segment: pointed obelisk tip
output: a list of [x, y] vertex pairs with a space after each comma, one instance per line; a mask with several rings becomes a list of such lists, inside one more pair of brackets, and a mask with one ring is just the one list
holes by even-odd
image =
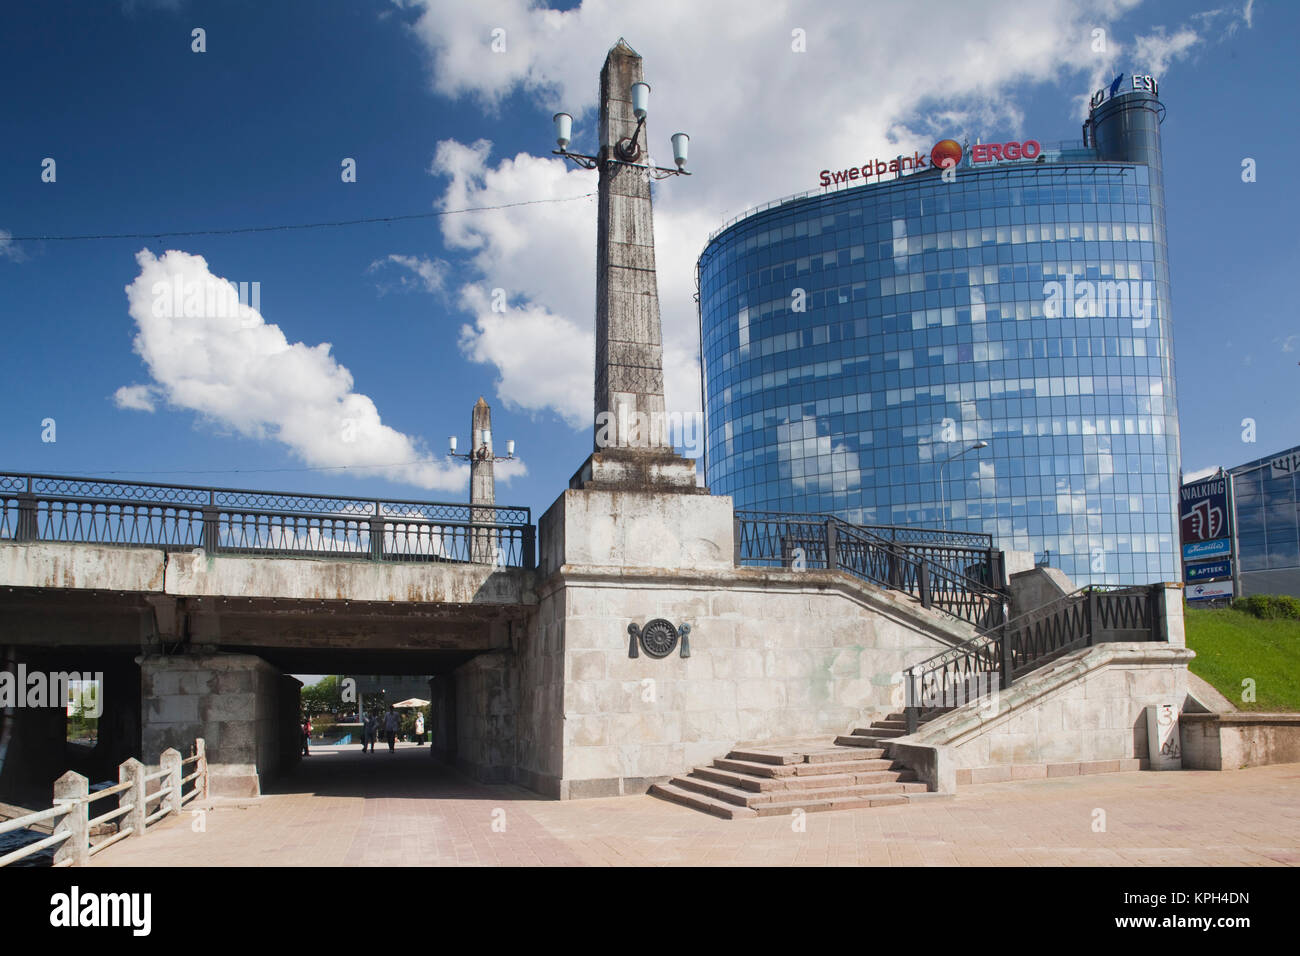
[[487, 404], [484, 397], [480, 396], [476, 402], [476, 406], [486, 406]]
[[623, 37], [620, 37], [614, 46], [610, 48], [609, 54], [612, 55], [616, 52], [634, 56], [640, 56], [630, 46]]

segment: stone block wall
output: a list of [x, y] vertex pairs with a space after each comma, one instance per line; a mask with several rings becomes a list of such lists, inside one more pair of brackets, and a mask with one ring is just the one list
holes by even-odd
[[259, 796], [261, 791], [259, 772], [274, 774], [282, 766], [282, 749], [285, 738], [282, 726], [280, 672], [255, 655], [212, 653], [146, 657], [141, 665], [142, 731], [142, 761], [156, 770], [160, 753], [171, 746], [188, 757], [198, 736], [205, 739], [209, 764], [211, 793], [224, 796]]
[[[644, 792], [651, 784], [717, 758], [737, 744], [845, 733], [903, 705], [901, 669], [969, 636], [954, 620], [950, 628], [897, 595], [862, 586], [844, 574], [743, 568], [712, 575], [611, 575], [602, 569], [569, 569], [555, 593], [543, 595], [541, 611], [563, 621], [563, 778], [559, 795], [567, 798]], [[691, 625], [689, 659], [680, 657], [680, 646], [665, 658], [629, 657], [629, 623], [644, 625], [655, 617]]]
[[516, 760], [516, 729], [517, 673], [511, 653], [504, 651], [482, 653], [454, 671], [456, 719], [456, 765], [482, 782], [505, 782], [513, 779]]

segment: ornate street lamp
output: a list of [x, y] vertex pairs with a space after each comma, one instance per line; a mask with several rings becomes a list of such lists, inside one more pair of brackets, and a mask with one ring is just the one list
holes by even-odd
[[564, 111], [553, 116], [558, 149], [552, 150], [553, 154], [566, 157], [582, 168], [597, 169], [603, 165], [623, 165], [645, 170], [647, 176], [659, 180], [675, 175], [691, 175], [684, 169], [688, 159], [689, 135], [681, 132], [672, 135], [671, 140], [676, 169], [663, 168], [639, 162], [642, 155], [642, 134], [648, 113], [649, 84], [637, 81], [629, 87], [632, 105], [637, 124], [632, 136], [620, 139], [609, 151], [603, 150], [601, 156], [592, 156], [570, 152], [568, 148], [571, 138], [573, 117]]

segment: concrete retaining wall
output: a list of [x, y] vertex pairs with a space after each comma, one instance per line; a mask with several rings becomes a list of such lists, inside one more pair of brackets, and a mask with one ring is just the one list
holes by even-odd
[[1184, 712], [1180, 721], [1184, 768], [1214, 770], [1232, 770], [1271, 764], [1300, 762], [1300, 713], [1188, 713]]
[[1158, 643], [1106, 643], [1073, 653], [1014, 684], [1012, 688], [939, 717], [896, 744], [898, 759], [906, 759], [905, 747], [935, 749], [938, 769], [928, 772], [927, 780], [935, 790], [947, 786], [1027, 778], [1142, 769], [1148, 757], [1146, 706], [1172, 702], [1181, 705], [1186, 695], [1186, 663], [1195, 655], [1185, 648]]

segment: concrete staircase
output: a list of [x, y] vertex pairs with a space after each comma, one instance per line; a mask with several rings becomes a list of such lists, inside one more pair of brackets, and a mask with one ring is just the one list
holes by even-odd
[[906, 734], [902, 714], [892, 714], [866, 728], [855, 729], [852, 734], [781, 745], [764, 745], [733, 750], [707, 767], [702, 767], [649, 789], [653, 795], [728, 819], [789, 814], [798, 808], [806, 812], [907, 804], [911, 796], [928, 790], [908, 768], [886, 757], [882, 742]]

